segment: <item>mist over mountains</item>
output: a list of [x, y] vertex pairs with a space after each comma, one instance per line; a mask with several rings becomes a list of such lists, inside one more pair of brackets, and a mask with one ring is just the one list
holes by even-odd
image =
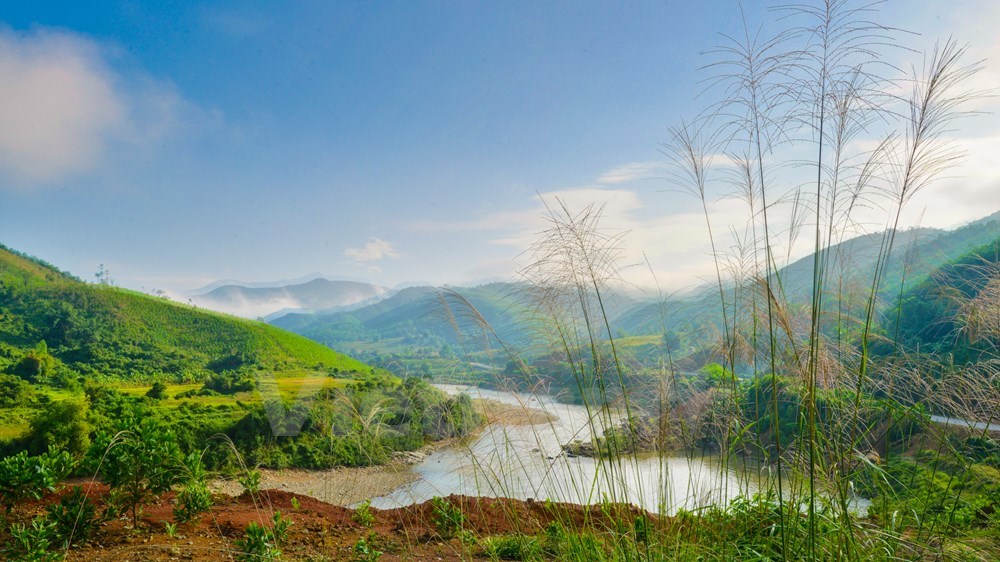
[[391, 292], [388, 288], [368, 283], [317, 278], [306, 282], [279, 286], [263, 287], [238, 284], [225, 284], [190, 298], [193, 304], [221, 312], [249, 318], [262, 318], [269, 320], [294, 312], [321, 313], [348, 309], [379, 301]]
[[[318, 278], [276, 286], [255, 286], [249, 283], [224, 283], [192, 298], [194, 305], [251, 318], [259, 318], [338, 349], [358, 350], [367, 341], [392, 341], [396, 346], [454, 344], [463, 339], [455, 332], [474, 333], [483, 331], [475, 324], [486, 321], [503, 341], [524, 344], [534, 339], [525, 288], [517, 282], [495, 283], [442, 289], [429, 286], [420, 286], [392, 289], [370, 283]], [[995, 213], [955, 229], [913, 228], [896, 232], [893, 252], [887, 263], [882, 284], [882, 302], [891, 303], [900, 291], [926, 280], [931, 271], [977, 247], [1000, 238], [1000, 213]], [[624, 289], [606, 297], [606, 311], [618, 335], [646, 335], [670, 332], [696, 339], [698, 333], [722, 323], [717, 285], [708, 283], [684, 294], [659, 297], [652, 290], [645, 295]], [[830, 279], [836, 279], [841, 288], [870, 286], [872, 269], [882, 246], [882, 233], [872, 233], [836, 243], [820, 257]], [[792, 305], [809, 301], [814, 260], [812, 254], [791, 261], [779, 269], [780, 284], [786, 300]], [[826, 306], [853, 307], [864, 305], [862, 301], [829, 301]], [[461, 309], [471, 306], [480, 319], [472, 322]], [[727, 282], [726, 290], [732, 300], [734, 287]]]

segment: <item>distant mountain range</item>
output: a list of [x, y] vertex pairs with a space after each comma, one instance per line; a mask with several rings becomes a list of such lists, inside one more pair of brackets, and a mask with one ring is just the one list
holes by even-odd
[[239, 284], [227, 284], [215, 287], [207, 292], [193, 296], [191, 300], [193, 304], [221, 312], [249, 318], [262, 318], [271, 320], [292, 312], [322, 313], [343, 310], [376, 302], [386, 297], [391, 291], [387, 288], [367, 283], [316, 278], [306, 282], [281, 286], [263, 287]]
[[[532, 332], [535, 328], [524, 304], [524, 288], [515, 283], [493, 283], [476, 287], [440, 289], [429, 287], [412, 287], [392, 294], [382, 293], [384, 299], [348, 310], [321, 312], [313, 308], [309, 313], [272, 316], [271, 323], [338, 349], [360, 350], [377, 341], [379, 347], [435, 347], [443, 344], [467, 346], [470, 335], [477, 340], [484, 330], [478, 325], [484, 319], [504, 342], [519, 344], [538, 340]], [[976, 248], [1000, 238], [1000, 212], [953, 230], [915, 228], [897, 232], [893, 251], [884, 272], [879, 301], [890, 306], [902, 292], [925, 281], [934, 270]], [[706, 285], [684, 296], [657, 300], [620, 294], [604, 303], [616, 336], [663, 334], [666, 330], [696, 340], [702, 328], [721, 325], [718, 289], [712, 285]], [[848, 297], [827, 298], [825, 305], [855, 312], [864, 306], [865, 287], [870, 287], [872, 272], [880, 251], [883, 234], [877, 233], [849, 239], [833, 246], [826, 252], [827, 274], [828, 292]], [[784, 300], [791, 306], [808, 304], [812, 287], [813, 255], [792, 262], [779, 271]], [[475, 319], [466, 304], [471, 304], [482, 317]]]

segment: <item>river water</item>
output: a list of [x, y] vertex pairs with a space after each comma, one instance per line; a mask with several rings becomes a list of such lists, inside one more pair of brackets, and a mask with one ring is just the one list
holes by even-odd
[[964, 419], [938, 415], [931, 415], [930, 420], [936, 423], [969, 429], [970, 430], [980, 431], [987, 430], [991, 432], [1000, 432], [1000, 423], [991, 423], [970, 421]]
[[681, 454], [674, 456], [651, 455], [600, 462], [593, 458], [562, 455], [561, 445], [575, 440], [590, 441], [593, 427], [602, 425], [596, 420], [591, 421], [586, 407], [561, 403], [546, 395], [514, 393], [453, 385], [435, 385], [449, 394], [466, 393], [473, 397], [543, 410], [557, 417], [556, 421], [533, 425], [490, 424], [482, 433], [466, 442], [436, 451], [413, 467], [418, 479], [372, 501], [373, 508], [392, 508], [425, 501], [433, 497], [454, 494], [595, 504], [606, 498], [615, 502], [629, 502], [654, 512], [674, 513], [681, 508], [691, 509], [704, 505], [723, 502], [740, 494], [754, 493], [757, 487], [753, 471], [723, 468], [716, 457], [691, 458]]

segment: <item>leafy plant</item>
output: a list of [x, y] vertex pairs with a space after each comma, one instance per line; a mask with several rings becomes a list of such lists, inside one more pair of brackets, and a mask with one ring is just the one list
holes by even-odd
[[74, 486], [71, 492], [62, 497], [58, 503], [49, 506], [47, 518], [52, 525], [52, 534], [54, 539], [67, 548], [73, 545], [85, 542], [93, 535], [98, 523], [95, 504], [90, 499], [81, 486]]
[[37, 456], [29, 456], [24, 450], [19, 453], [0, 460], [0, 500], [8, 513], [21, 501], [28, 498], [40, 499], [44, 494], [55, 491], [58, 484], [73, 470], [75, 464], [69, 453], [53, 451]]
[[185, 463], [187, 470], [187, 479], [183, 486], [177, 494], [175, 506], [173, 512], [177, 521], [184, 522], [190, 521], [211, 508], [212, 504], [212, 495], [206, 483], [206, 476], [200, 454], [192, 453], [186, 458]]
[[256, 522], [251, 522], [247, 527], [243, 538], [236, 541], [236, 545], [239, 550], [237, 556], [238, 560], [250, 562], [255, 561], [267, 561], [279, 559], [282, 553], [278, 547], [270, 530]]
[[260, 493], [261, 473], [257, 468], [246, 470], [244, 475], [239, 477], [238, 480], [239, 484], [244, 488], [245, 493], [249, 493], [251, 496]]
[[275, 541], [278, 546], [282, 545], [287, 541], [289, 529], [292, 525], [292, 521], [282, 515], [280, 511], [276, 511], [272, 516], [272, 527], [271, 531]]
[[540, 541], [535, 537], [518, 533], [518, 534], [497, 535], [485, 538], [482, 542], [484, 553], [492, 559], [527, 561], [542, 558], [542, 549]]
[[460, 509], [447, 499], [435, 496], [431, 501], [432, 507], [432, 519], [441, 537], [447, 539], [454, 537], [464, 524], [465, 519]]
[[353, 547], [353, 559], [357, 562], [375, 562], [380, 559], [384, 552], [378, 550], [362, 537], [357, 540]]
[[371, 510], [371, 503], [370, 499], [362, 502], [356, 507], [352, 516], [352, 520], [362, 526], [368, 528], [372, 527], [375, 521], [375, 517]]
[[180, 478], [182, 462], [181, 454], [173, 433], [161, 420], [154, 416], [142, 416], [138, 419], [134, 413], [129, 413], [116, 424], [118, 432], [113, 435], [103, 433], [92, 447], [90, 455], [104, 481], [119, 493], [118, 498], [131, 513], [133, 526], [137, 526], [141, 507], [154, 496], [170, 489]]
[[268, 528], [255, 522], [251, 522], [246, 529], [244, 537], [235, 542], [239, 550], [238, 559], [244, 561], [277, 560], [281, 555], [281, 546], [287, 540], [288, 530], [292, 523], [278, 511], [272, 517], [272, 526]]
[[30, 525], [14, 524], [10, 529], [10, 541], [2, 551], [5, 560], [13, 562], [48, 562], [63, 559], [61, 552], [48, 550], [53, 546], [54, 524], [43, 517], [32, 518]]
[[155, 400], [161, 400], [167, 397], [166, 389], [167, 391], [167, 386], [164, 382], [160, 381], [156, 381], [147, 392], [146, 396]]

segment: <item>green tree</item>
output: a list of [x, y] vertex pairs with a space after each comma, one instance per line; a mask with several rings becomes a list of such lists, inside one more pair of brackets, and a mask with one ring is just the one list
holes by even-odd
[[166, 391], [168, 386], [162, 381], [157, 381], [153, 383], [151, 388], [147, 391], [146, 396], [152, 398], [156, 400], [161, 400], [167, 397]]
[[28, 351], [13, 368], [13, 374], [33, 383], [45, 383], [54, 374], [56, 366], [56, 361], [48, 352], [47, 344], [41, 340], [34, 349]]
[[27, 442], [29, 452], [40, 453], [50, 449], [66, 451], [74, 455], [81, 455], [87, 451], [90, 444], [91, 426], [88, 419], [89, 406], [85, 398], [79, 398], [53, 402], [40, 413], [30, 420]]
[[137, 526], [141, 507], [154, 496], [170, 489], [179, 479], [182, 473], [182, 456], [173, 432], [155, 416], [148, 415], [138, 416], [131, 413], [117, 422], [115, 434], [101, 433], [91, 448], [90, 456], [103, 480], [118, 493], [123, 504], [131, 513], [133, 526]]

